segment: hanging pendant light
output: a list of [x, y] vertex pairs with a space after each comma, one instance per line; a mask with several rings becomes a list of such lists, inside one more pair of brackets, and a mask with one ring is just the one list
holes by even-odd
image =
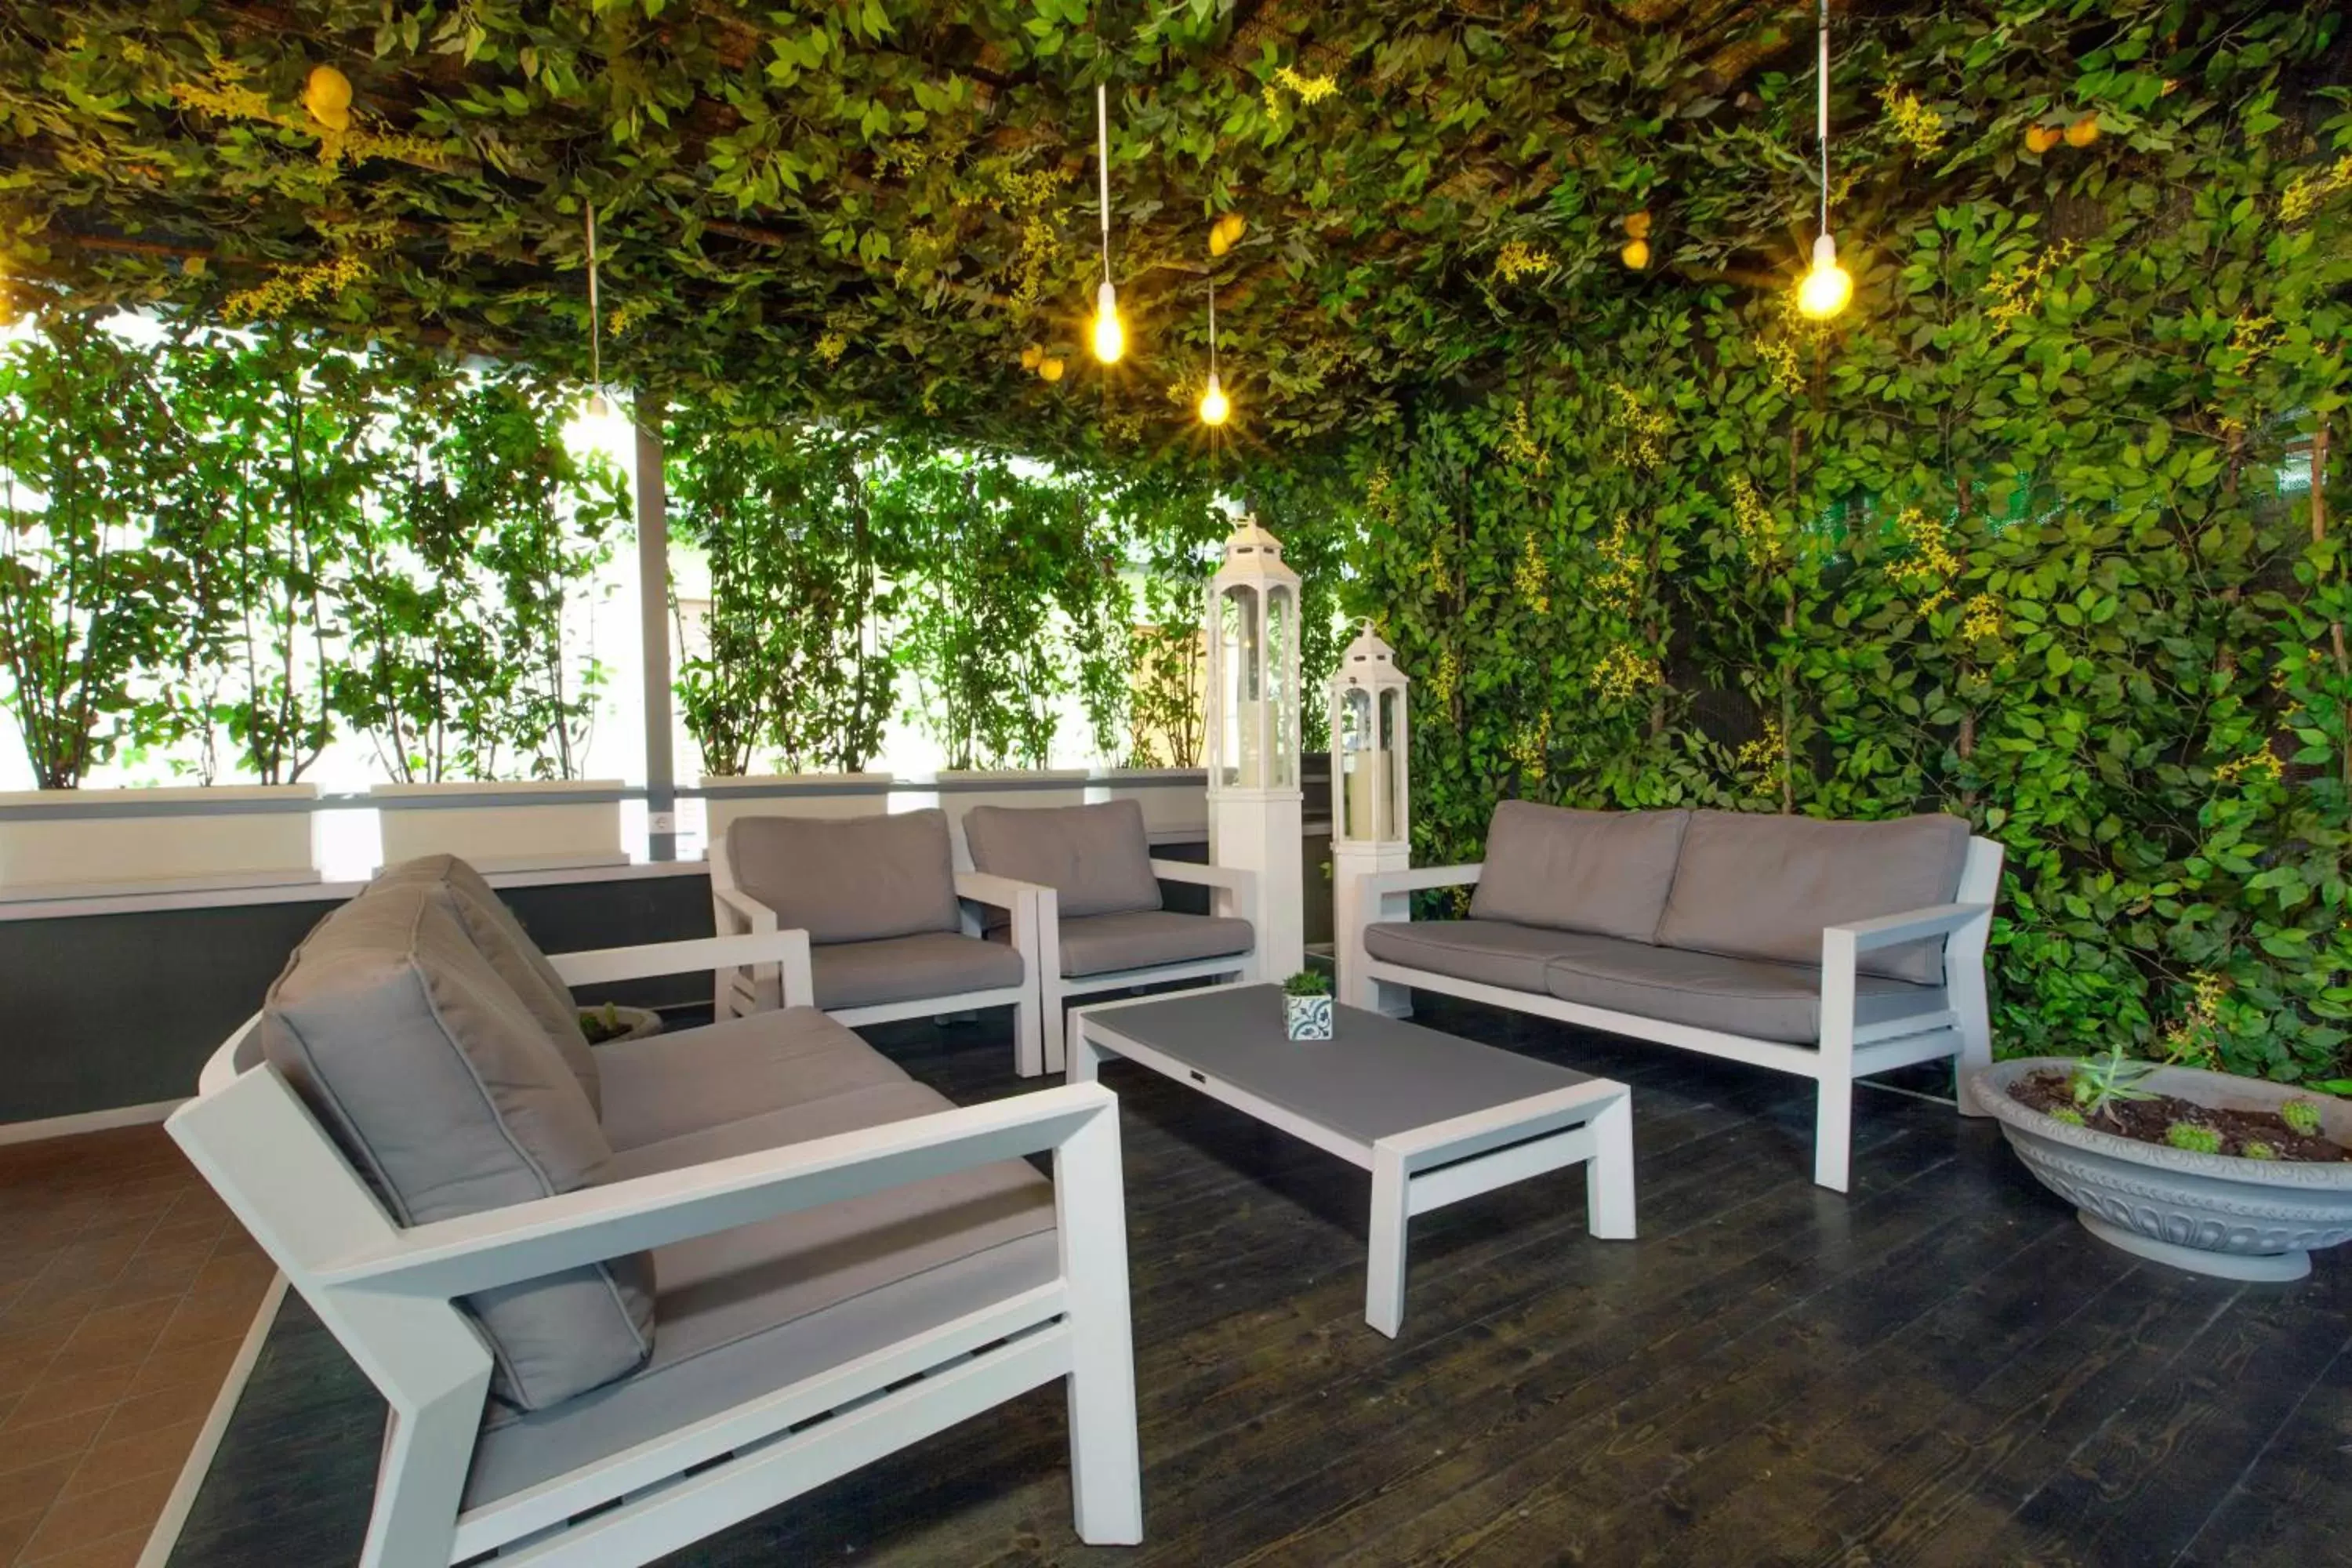
[[1829, 92], [1830, 44], [1828, 0], [1820, 0], [1818, 22], [1817, 90], [1817, 132], [1821, 162], [1820, 231], [1813, 244], [1811, 266], [1799, 285], [1798, 305], [1801, 312], [1811, 320], [1828, 320], [1841, 313], [1851, 301], [1853, 289], [1852, 276], [1838, 263], [1835, 242], [1830, 228]]
[[601, 367], [601, 317], [595, 216], [593, 203], [584, 203], [585, 220], [588, 302], [590, 314], [592, 361], [589, 395], [583, 405], [583, 414], [593, 420], [610, 416], [611, 407], [602, 390]]
[[1110, 265], [1110, 187], [1108, 171], [1107, 85], [1097, 83], [1097, 155], [1103, 277], [1097, 291], [1096, 311], [1091, 329], [1091, 344], [1097, 359], [1104, 364], [1114, 364], [1123, 356], [1126, 345], [1125, 329], [1118, 313]]
[[1206, 386], [1198, 406], [1199, 416], [1202, 424], [1213, 428], [1224, 425], [1232, 413], [1230, 401], [1221, 385], [1217, 366], [1215, 301], [1215, 283], [1213, 276], [1209, 288], [1209, 344], [1210, 366]]

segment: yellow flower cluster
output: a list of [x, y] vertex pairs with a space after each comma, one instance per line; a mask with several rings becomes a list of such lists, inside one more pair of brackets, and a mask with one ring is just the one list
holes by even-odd
[[606, 314], [606, 330], [615, 338], [625, 335], [636, 322], [654, 312], [658, 303], [652, 296], [642, 296], [626, 300]]
[[1791, 334], [1784, 331], [1758, 337], [1752, 342], [1759, 361], [1768, 371], [1774, 384], [1791, 397], [1801, 396], [1806, 390], [1806, 382], [1800, 364], [1796, 341]]
[[1376, 521], [1392, 527], [1399, 520], [1401, 507], [1394, 491], [1393, 481], [1385, 466], [1375, 468], [1366, 483], [1365, 506], [1367, 514]]
[[1549, 457], [1533, 437], [1527, 404], [1523, 400], [1515, 408], [1505, 426], [1501, 447], [1505, 455], [1516, 462], [1533, 470], [1540, 478], [1549, 468]]
[[2280, 214], [2282, 220], [2289, 224], [2300, 223], [2311, 216], [2329, 198], [2352, 187], [2352, 154], [2338, 159], [2329, 169], [2307, 171], [2292, 182], [2281, 198]]
[[1729, 480], [1736, 531], [1750, 553], [1764, 563], [1777, 564], [1786, 558], [1786, 536], [1783, 529], [1747, 475], [1736, 472]]
[[1923, 103], [1916, 94], [1887, 82], [1878, 95], [1897, 136], [1922, 156], [1932, 156], [1941, 149], [1944, 138], [1943, 123], [1937, 111]]
[[2221, 1064], [2219, 1008], [2229, 989], [2226, 980], [2209, 972], [2191, 971], [2192, 995], [2182, 1017], [2162, 1037], [2161, 1043], [2167, 1060], [2177, 1063], [2189, 1062], [2218, 1069]]
[[834, 367], [845, 353], [849, 344], [848, 337], [838, 330], [830, 330], [820, 336], [814, 345], [814, 353], [828, 368]]
[[1549, 579], [1549, 570], [1533, 531], [1529, 530], [1523, 537], [1523, 551], [1514, 571], [1514, 585], [1520, 596], [1528, 601], [1538, 616], [1549, 614], [1549, 599], [1546, 590]]
[[1918, 507], [1906, 508], [1897, 519], [1897, 531], [1915, 556], [1893, 574], [1927, 595], [1916, 606], [1917, 615], [1928, 616], [1951, 598], [1953, 581], [1964, 574], [1966, 564], [1951, 551], [1945, 525]]
[[2267, 314], [2257, 316], [2242, 310], [2234, 321], [2227, 345], [2229, 349], [2246, 355], [2248, 368], [2273, 346], [2279, 335], [2273, 318]]
[[1754, 793], [1760, 795], [1770, 794], [1779, 788], [1786, 761], [1786, 742], [1784, 733], [1777, 719], [1769, 719], [1757, 737], [1742, 744], [1735, 753], [1734, 767], [1740, 772], [1758, 768], [1761, 773], [1754, 786]]
[[1461, 659], [1457, 650], [1448, 647], [1441, 652], [1435, 668], [1427, 679], [1431, 694], [1440, 708], [1449, 708], [1460, 686], [1461, 673]]
[[1601, 658], [1592, 671], [1592, 688], [1605, 700], [1623, 701], [1659, 683], [1663, 678], [1658, 663], [1630, 642], [1612, 646]]
[[1015, 309], [1024, 310], [1036, 304], [1051, 280], [1051, 268], [1062, 244], [1057, 226], [1049, 218], [1047, 207], [1065, 182], [1059, 168], [1045, 168], [1025, 173], [1003, 168], [996, 173], [1000, 209], [1022, 218], [1021, 247], [1014, 263], [1015, 283], [1012, 295]]
[[2283, 764], [2274, 752], [2266, 746], [2246, 755], [2218, 765], [2214, 770], [2214, 780], [2221, 784], [2240, 783], [2250, 774], [2261, 774], [2273, 784], [2280, 783], [2284, 771]]
[[1262, 98], [1268, 116], [1278, 114], [1282, 110], [1281, 90], [1286, 89], [1296, 95], [1301, 106], [1311, 106], [1334, 95], [1337, 90], [1337, 80], [1329, 75], [1302, 73], [1286, 65], [1277, 68], [1273, 79], [1262, 89]]
[[2005, 625], [1999, 602], [1989, 594], [1979, 593], [1968, 601], [1963, 608], [1960, 633], [1965, 639], [1972, 643], [1997, 640], [2003, 635]]
[[369, 130], [355, 122], [341, 129], [331, 128], [305, 114], [279, 110], [266, 96], [244, 84], [238, 68], [224, 64], [207, 82], [175, 82], [168, 89], [173, 100], [184, 107], [226, 118], [267, 123], [317, 138], [319, 162], [328, 168], [380, 157], [436, 170], [452, 168], [456, 163], [446, 144], [428, 137]]
[[1983, 291], [1991, 301], [1985, 313], [1997, 331], [2005, 331], [2039, 306], [2042, 286], [2052, 272], [2072, 257], [2076, 247], [2071, 239], [2046, 249], [2029, 261], [1994, 274], [1986, 284]]
[[299, 302], [339, 296], [369, 273], [368, 264], [357, 253], [347, 252], [326, 260], [303, 266], [278, 268], [268, 280], [251, 289], [231, 294], [223, 303], [223, 315], [231, 321], [278, 317]]
[[1645, 565], [1644, 555], [1633, 538], [1631, 519], [1622, 511], [1616, 516], [1610, 532], [1597, 548], [1605, 566], [1590, 579], [1592, 595], [1602, 606], [1620, 614], [1630, 614], [1636, 605], [1642, 574]]
[[1541, 778], [1546, 774], [1552, 729], [1552, 715], [1547, 710], [1535, 724], [1519, 726], [1506, 752], [1528, 777]]
[[1507, 283], [1515, 283], [1523, 277], [1545, 271], [1555, 265], [1555, 258], [1549, 252], [1517, 239], [1506, 243], [1498, 251], [1493, 269], [1493, 276]]
[[1611, 421], [1624, 438], [1625, 458], [1643, 469], [1654, 469], [1663, 459], [1663, 439], [1672, 426], [1669, 415], [1650, 409], [1632, 388], [1612, 382], [1607, 388], [1616, 401], [1616, 410]]
[[173, 83], [169, 92], [173, 100], [183, 107], [231, 119], [274, 121], [279, 119], [266, 96], [242, 84], [231, 68], [224, 68], [211, 83]]

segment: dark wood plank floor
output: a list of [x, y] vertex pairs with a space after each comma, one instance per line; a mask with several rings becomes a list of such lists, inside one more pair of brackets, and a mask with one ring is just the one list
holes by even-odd
[[[1892, 1090], [1858, 1096], [1854, 1191], [1841, 1198], [1809, 1184], [1811, 1096], [1793, 1079], [1443, 1003], [1425, 1020], [1635, 1085], [1640, 1242], [1590, 1241], [1579, 1173], [1524, 1184], [1415, 1221], [1405, 1330], [1392, 1343], [1360, 1321], [1367, 1176], [1126, 1063], [1106, 1072], [1123, 1101], [1148, 1542], [1137, 1551], [1086, 1549], [1070, 1533], [1064, 1418], [1058, 1389], [1011, 1404], [673, 1559], [700, 1568], [784, 1563], [995, 1564], [1810, 1563], [2311, 1564], [2352, 1563], [2352, 1259], [2322, 1257], [2311, 1279], [2288, 1287], [2231, 1286], [2137, 1262], [2093, 1240], [2018, 1168], [1990, 1125]], [[375, 1465], [381, 1407], [333, 1343], [298, 1306], [279, 1326], [173, 1560], [173, 1568], [352, 1561]], [[1000, 1026], [875, 1032], [910, 1070], [964, 1103], [1017, 1091]]]

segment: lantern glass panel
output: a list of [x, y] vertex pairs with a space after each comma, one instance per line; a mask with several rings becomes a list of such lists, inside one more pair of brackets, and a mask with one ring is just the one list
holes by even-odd
[[1336, 760], [1343, 773], [1340, 837], [1354, 840], [1371, 838], [1377, 818], [1372, 805], [1377, 752], [1373, 744], [1371, 693], [1362, 688], [1349, 688], [1342, 693], [1340, 703], [1341, 731], [1339, 742], [1342, 754]]
[[1394, 689], [1381, 690], [1379, 701], [1379, 731], [1375, 764], [1381, 773], [1383, 785], [1380, 793], [1380, 816], [1376, 837], [1382, 841], [1400, 841], [1403, 837], [1400, 805], [1404, 791], [1404, 750], [1402, 731], [1402, 693]]
[[1271, 749], [1269, 787], [1294, 788], [1299, 744], [1298, 696], [1295, 681], [1297, 619], [1294, 595], [1289, 588], [1276, 584], [1266, 592], [1267, 637], [1265, 677], [1269, 714], [1268, 742]]
[[1221, 709], [1220, 770], [1223, 785], [1243, 788], [1258, 787], [1263, 772], [1262, 711], [1263, 708], [1264, 634], [1256, 588], [1247, 584], [1235, 584], [1225, 589], [1220, 600], [1221, 651], [1220, 691], [1216, 695]]

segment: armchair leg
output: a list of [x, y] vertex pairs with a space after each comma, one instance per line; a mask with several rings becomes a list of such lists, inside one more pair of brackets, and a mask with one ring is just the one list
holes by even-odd
[[1024, 1078], [1037, 1077], [1045, 1070], [1042, 1015], [1045, 1009], [1034, 985], [1023, 1001], [1016, 1004], [1014, 1013], [1015, 1074]]
[[1960, 1042], [1954, 1062], [1956, 1099], [1961, 1115], [1980, 1117], [1988, 1114], [1974, 1103], [1968, 1086], [1971, 1075], [1991, 1066], [1988, 999], [1981, 985], [1960, 988], [1954, 996]]
[[1842, 1075], [1819, 1079], [1814, 1175], [1815, 1184], [1840, 1193], [1848, 1191], [1853, 1084], [1852, 1078]]
[[1066, 1070], [1067, 999], [1056, 986], [1044, 987], [1041, 997], [1043, 1048], [1043, 1072], [1058, 1077]]

